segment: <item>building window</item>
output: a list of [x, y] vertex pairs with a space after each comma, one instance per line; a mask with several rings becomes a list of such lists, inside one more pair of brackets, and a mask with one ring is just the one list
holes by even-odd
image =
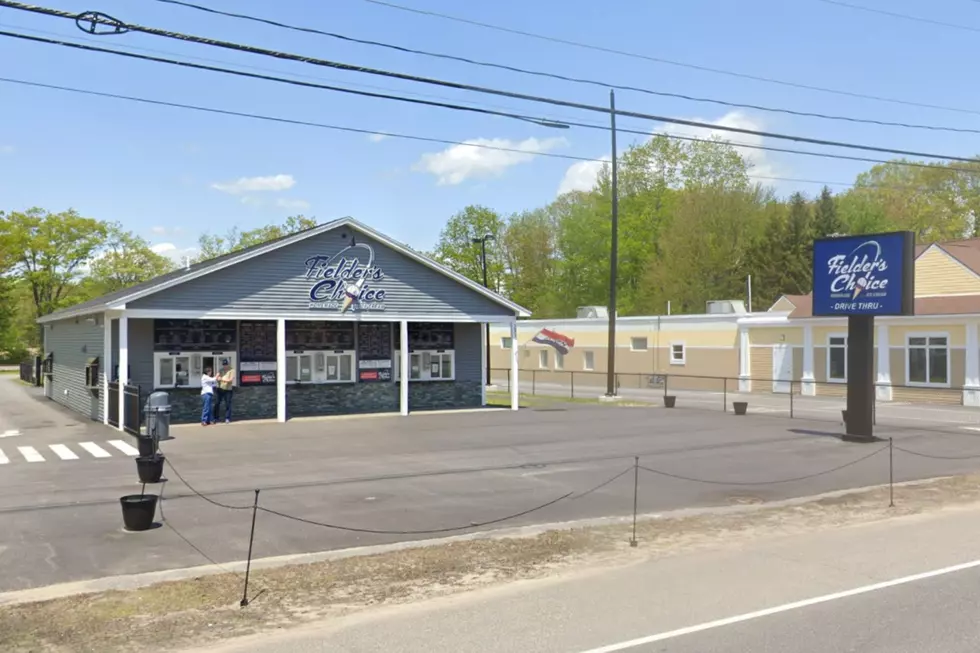
[[351, 383], [355, 381], [353, 373], [355, 355], [353, 351], [315, 351], [296, 350], [287, 354], [285, 370], [287, 384], [304, 383]]
[[513, 342], [512, 338], [508, 337], [501, 337], [500, 341], [500, 345], [502, 349], [509, 350], [512, 348]]
[[549, 365], [548, 366], [549, 359], [548, 354], [548, 350], [544, 349], [538, 351], [539, 359], [539, 368], [544, 369], [548, 369]]
[[584, 354], [584, 358], [583, 369], [586, 371], [594, 371], [594, 352], [590, 351], [586, 351]]
[[154, 352], [154, 388], [200, 387], [201, 376], [205, 369], [210, 368], [213, 376], [220, 369], [222, 360], [228, 360], [230, 368], [235, 369], [237, 356], [235, 351], [212, 351], [207, 353], [189, 352]]
[[648, 339], [645, 337], [632, 337], [630, 340], [630, 349], [633, 351], [646, 351], [648, 348]]
[[675, 365], [684, 365], [686, 362], [686, 348], [684, 343], [671, 343], [670, 350], [670, 364]]
[[[411, 352], [409, 357], [410, 373], [410, 381], [440, 381], [455, 380], [455, 368], [454, 351], [421, 351], [419, 352]], [[401, 357], [400, 352], [396, 350], [395, 354], [394, 377], [397, 382], [401, 377]]]
[[909, 384], [918, 385], [932, 385], [949, 386], [949, 360], [948, 335], [909, 335], [907, 343], [907, 379]]
[[564, 370], [564, 354], [559, 351], [555, 351], [555, 370]]
[[847, 380], [847, 337], [844, 335], [831, 335], [828, 339], [828, 346], [827, 377], [829, 381], [843, 382]]

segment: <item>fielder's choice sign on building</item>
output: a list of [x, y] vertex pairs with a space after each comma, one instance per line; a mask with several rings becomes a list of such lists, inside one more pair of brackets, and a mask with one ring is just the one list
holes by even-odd
[[812, 315], [817, 316], [848, 315], [914, 315], [914, 232], [892, 232], [890, 233], [815, 239], [813, 247], [813, 280]]

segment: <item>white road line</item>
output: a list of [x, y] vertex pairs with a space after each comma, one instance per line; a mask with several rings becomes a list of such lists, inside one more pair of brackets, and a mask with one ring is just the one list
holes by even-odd
[[78, 460], [79, 456], [72, 451], [72, 450], [65, 445], [61, 444], [55, 444], [47, 446], [62, 460]]
[[18, 436], [21, 434], [19, 430], [6, 430], [0, 433], [0, 438], [13, 437]]
[[110, 440], [108, 443], [122, 452], [127, 455], [134, 456], [139, 455], [139, 450], [126, 442], [122, 440]]
[[28, 446], [20, 446], [18, 449], [27, 462], [44, 462], [45, 458], [32, 447]]
[[93, 442], [80, 442], [79, 446], [96, 458], [102, 458], [111, 457], [110, 453]]
[[704, 623], [583, 651], [580, 653], [612, 653], [705, 631], [803, 608], [927, 579], [980, 567], [980, 559], [969, 562], [860, 587], [845, 591], [816, 597]]
[[6, 464], [9, 463], [9, 460], [2, 450], [0, 450], [0, 465]]

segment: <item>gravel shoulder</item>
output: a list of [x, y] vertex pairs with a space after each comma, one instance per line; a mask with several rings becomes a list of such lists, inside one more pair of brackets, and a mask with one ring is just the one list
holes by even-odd
[[240, 608], [243, 580], [241, 574], [225, 573], [161, 583], [132, 590], [114, 590], [29, 603], [0, 606], [0, 650], [7, 652], [90, 652], [106, 653], [154, 649], [168, 651], [210, 646], [231, 638], [262, 633], [363, 612], [379, 607], [411, 603], [520, 580], [609, 568], [705, 548], [741, 546], [754, 540], [869, 523], [980, 503], [980, 474], [905, 484], [895, 488], [895, 507], [889, 507], [889, 489], [880, 487], [773, 505], [752, 505], [718, 511], [685, 512], [642, 518], [637, 525], [638, 547], [630, 547], [630, 524], [592, 526], [568, 525], [531, 535], [467, 540], [307, 564], [260, 569], [252, 572], [249, 594], [251, 603]]

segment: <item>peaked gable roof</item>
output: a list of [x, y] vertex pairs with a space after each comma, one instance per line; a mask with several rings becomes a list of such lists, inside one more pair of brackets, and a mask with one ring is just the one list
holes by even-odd
[[350, 217], [345, 217], [298, 232], [182, 268], [155, 278], [49, 314], [37, 320], [43, 323], [110, 310], [123, 308], [127, 302], [142, 298], [278, 249], [339, 228], [348, 227], [357, 230], [416, 262], [433, 270], [515, 312], [518, 316], [525, 317], [531, 315], [529, 310], [429, 258]]

